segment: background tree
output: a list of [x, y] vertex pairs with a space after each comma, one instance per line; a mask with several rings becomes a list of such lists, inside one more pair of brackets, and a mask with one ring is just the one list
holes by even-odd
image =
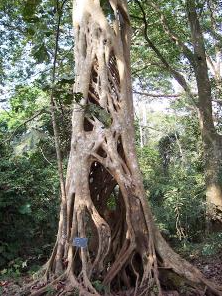
[[[148, 62], [147, 67], [152, 68], [151, 73], [156, 76], [157, 69], [162, 69], [164, 78], [167, 72], [172, 76], [186, 93], [189, 101], [196, 109], [198, 114], [204, 150], [206, 186], [207, 216], [210, 222], [221, 220], [221, 214], [222, 196], [220, 176], [221, 168], [221, 135], [217, 132], [217, 128], [213, 118], [212, 101], [215, 100], [220, 105], [221, 90], [218, 83], [221, 79], [220, 67], [221, 63], [220, 55], [221, 49], [221, 33], [218, 28], [221, 16], [219, 11], [220, 3], [208, 1], [202, 4], [198, 4], [194, 1], [180, 2], [182, 1], [174, 1], [174, 9], [169, 5], [168, 1], [152, 1], [146, 2], [135, 0], [136, 4], [132, 5], [132, 15], [136, 21], [140, 20], [144, 25], [144, 29], [137, 29], [134, 33], [143, 35], [146, 43], [152, 52], [145, 50], [143, 54]], [[141, 12], [141, 16], [136, 15], [137, 9], [136, 3], [140, 8]], [[209, 75], [208, 71], [208, 67], [211, 71]], [[211, 38], [212, 42], [208, 42]]]

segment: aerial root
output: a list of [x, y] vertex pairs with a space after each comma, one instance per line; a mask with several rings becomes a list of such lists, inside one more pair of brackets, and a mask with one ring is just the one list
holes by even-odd
[[[25, 291], [23, 288], [18, 294], [15, 294], [18, 296], [23, 295], [40, 296], [47, 292], [51, 289], [56, 290], [55, 295], [69, 295], [69, 293], [77, 292], [78, 292], [78, 295], [83, 296], [100, 296], [100, 295], [95, 289], [88, 278], [88, 281], [85, 280], [80, 282], [80, 281], [76, 279], [76, 278], [72, 272], [67, 272], [67, 271], [50, 282], [45, 284], [44, 286], [39, 289], [35, 291], [31, 288], [39, 283], [44, 283], [40, 279], [33, 282], [29, 285], [25, 287]], [[64, 284], [62, 288], [64, 290], [60, 291], [56, 289], [58, 288], [54, 286], [60, 282], [64, 282]]]
[[[106, 276], [103, 281], [103, 283], [105, 286], [111, 283], [111, 282], [116, 275], [117, 274], [120, 272], [126, 262], [130, 257], [134, 249], [134, 245], [133, 244], [127, 241], [126, 240], [118, 256], [113, 264], [109, 270]], [[127, 244], [129, 243], [129, 245]]]
[[45, 279], [47, 281], [49, 277], [50, 273], [50, 272], [52, 269], [52, 268], [56, 254], [58, 245], [58, 236], [52, 252], [51, 256], [46, 264]]
[[[67, 269], [64, 273], [45, 285], [38, 290], [33, 291], [33, 290], [29, 284], [29, 293], [24, 294], [24, 290], [16, 295], [25, 295], [38, 296], [42, 295], [51, 289], [55, 290], [56, 295], [73, 295], [75, 291], [81, 296], [100, 296], [100, 293], [96, 291], [91, 282], [89, 278], [83, 277], [83, 273], [82, 271], [78, 277], [76, 277], [71, 269]], [[155, 278], [154, 272], [155, 266], [154, 264], [148, 267], [144, 266], [145, 271], [146, 270], [150, 269], [150, 275], [141, 286], [140, 274], [136, 267], [136, 262], [132, 261], [136, 252], [133, 252], [129, 259], [128, 263], [126, 262], [121, 270], [121, 274], [123, 274], [123, 269], [126, 263], [131, 267], [136, 278], [135, 281], [135, 286], [132, 290], [128, 287], [129, 295], [133, 296], [156, 295], [160, 296], [164, 294], [159, 288]], [[174, 274], [178, 279], [181, 278], [184, 287], [186, 286], [192, 294], [197, 296], [212, 295], [222, 296], [222, 290], [218, 287], [210, 283], [204, 276], [200, 277], [201, 273], [197, 273], [197, 275], [194, 275], [194, 280], [196, 276], [196, 284], [195, 281], [192, 282], [176, 272], [172, 267], [168, 268], [163, 268], [166, 272], [167, 280], [169, 280], [169, 285], [171, 282], [171, 275], [169, 274]], [[175, 291], [179, 288], [181, 288], [181, 282], [177, 281], [179, 282], [175, 285], [173, 284]], [[41, 280], [38, 280], [34, 282], [33, 281], [32, 286], [36, 285], [37, 283], [41, 283]], [[160, 272], [160, 282], [163, 275]], [[58, 288], [61, 280], [62, 287]], [[28, 285], [26, 288], [26, 292], [28, 292], [27, 289]], [[109, 295], [113, 295], [111, 292]], [[147, 262], [146, 264], [151, 264]]]
[[65, 275], [65, 273], [64, 273], [51, 282], [47, 284], [43, 287], [36, 291], [32, 292], [31, 291], [31, 296], [39, 296], [48, 291], [50, 287], [52, 287], [60, 281], [64, 279]]
[[[77, 289], [80, 296], [99, 296], [98, 292], [92, 287], [92, 286], [88, 278], [88, 283], [84, 282], [86, 281], [80, 283], [76, 278], [72, 271], [69, 276], [70, 286], [72, 288], [72, 292], [73, 291]], [[93, 292], [92, 289], [92, 288], [93, 288]]]

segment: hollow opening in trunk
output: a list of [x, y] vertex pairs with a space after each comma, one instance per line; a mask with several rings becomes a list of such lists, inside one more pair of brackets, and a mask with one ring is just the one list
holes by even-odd
[[[124, 171], [125, 174], [131, 173], [131, 171], [128, 165], [127, 166], [127, 162], [123, 146], [122, 141], [121, 135], [120, 137], [119, 135], [117, 142], [117, 151], [121, 158], [122, 158], [124, 166], [123, 164], [122, 167]], [[128, 172], [127, 171], [128, 169]]]
[[89, 120], [87, 117], [84, 117], [84, 124], [83, 122], [84, 127], [84, 131], [88, 132], [93, 130], [94, 126]]
[[118, 87], [118, 91], [120, 91], [120, 86], [119, 88], [120, 82], [120, 78], [118, 70], [116, 58], [114, 53], [113, 50], [110, 54], [110, 57], [108, 66], [113, 78], [116, 83]]
[[[92, 200], [100, 215], [103, 215], [103, 211], [105, 210], [107, 202], [108, 199], [117, 183], [116, 181], [111, 174], [107, 171], [103, 165], [96, 161], [94, 161], [91, 165], [90, 169], [89, 178], [89, 185], [90, 193]], [[99, 148], [97, 152], [100, 156], [105, 157], [106, 157], [106, 155], [105, 151], [101, 148]]]
[[117, 65], [116, 58], [113, 52], [111, 52], [110, 55], [110, 57], [108, 65], [109, 72], [108, 73], [109, 89], [112, 99], [114, 108], [117, 112], [119, 106], [115, 105], [120, 101], [120, 78]]
[[92, 88], [89, 89], [88, 97], [88, 101], [93, 104], [95, 104], [99, 106], [99, 97], [96, 91]]
[[[109, 226], [111, 231], [111, 244], [109, 254], [107, 255], [106, 262], [107, 268], [114, 262], [115, 258], [115, 254], [121, 249], [124, 239], [126, 230], [125, 219], [125, 206], [120, 189], [116, 181], [113, 177], [104, 167], [104, 166], [97, 162], [93, 162], [90, 169], [89, 178], [89, 182], [90, 194], [93, 202], [99, 214], [106, 222]], [[101, 149], [101, 154], [103, 151]]]
[[97, 154], [102, 157], [105, 158], [107, 157], [107, 153], [104, 151], [102, 147], [99, 147], [97, 151]]
[[82, 269], [82, 262], [80, 258], [80, 254], [81, 250], [79, 249], [75, 249], [77, 250], [73, 252], [76, 252], [74, 256], [75, 256], [75, 258], [74, 262], [72, 266], [73, 272], [76, 276], [78, 276]]
[[142, 277], [144, 272], [143, 268], [143, 264], [142, 259], [139, 253], [135, 253], [132, 258], [131, 263], [131, 267], [133, 270], [135, 276], [136, 272], [141, 280]]
[[89, 240], [88, 248], [89, 252], [89, 255], [92, 262], [95, 259], [97, 250], [98, 250], [99, 244], [99, 240], [96, 226], [95, 225], [89, 212], [87, 210], [86, 215], [86, 236]]

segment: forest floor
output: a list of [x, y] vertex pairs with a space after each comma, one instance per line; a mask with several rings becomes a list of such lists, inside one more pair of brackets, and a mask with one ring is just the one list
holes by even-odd
[[216, 283], [220, 284], [221, 286], [222, 280], [222, 250], [221, 252], [215, 255], [203, 257], [196, 258], [192, 260], [188, 260], [204, 273], [207, 278], [210, 279]]
[[[216, 283], [221, 284], [222, 282], [222, 251], [217, 254], [209, 256], [203, 256], [199, 257], [195, 256], [191, 256], [190, 258], [185, 258], [187, 259], [204, 273], [206, 277]], [[21, 287], [30, 283], [34, 279], [28, 275], [24, 275], [17, 278], [5, 278], [4, 280], [0, 280], [0, 296], [8, 296], [19, 295], [18, 293]], [[178, 292], [174, 291], [167, 291], [169, 292], [164, 292], [164, 296], [179, 296]], [[127, 292], [124, 292], [116, 294], [118, 296], [127, 296], [132, 294]], [[49, 290], [45, 295], [59, 295], [59, 291], [52, 294]]]

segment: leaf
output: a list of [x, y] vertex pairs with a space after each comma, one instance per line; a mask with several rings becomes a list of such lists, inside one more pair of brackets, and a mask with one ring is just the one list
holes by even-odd
[[14, 258], [14, 253], [8, 252], [6, 252], [3, 254], [6, 259], [11, 260]]
[[[1, 267], [5, 266], [6, 262], [6, 259], [1, 256], [0, 259], [0, 267]], [[0, 295], [1, 295], [1, 294], [0, 293]]]
[[1, 272], [2, 275], [7, 274], [8, 269], [7, 271], [7, 269], [3, 269]]
[[29, 204], [25, 204], [23, 205], [18, 209], [19, 213], [24, 215], [27, 214], [31, 214], [32, 210], [31, 209], [31, 205]]
[[4, 246], [0, 246], [0, 253], [4, 252], [5, 250], [5, 246], [3, 245]]
[[41, 139], [43, 139], [45, 136], [46, 135], [42, 132], [34, 128], [32, 128], [32, 129], [22, 136], [19, 139], [14, 145], [14, 151], [15, 155], [20, 156], [24, 153], [31, 152], [33, 152], [37, 150], [37, 146]]
[[50, 56], [44, 43], [40, 44], [40, 46], [36, 47], [33, 48], [33, 56], [37, 61], [39, 63], [48, 62], [50, 58]]
[[35, 31], [34, 28], [30, 27], [28, 27], [27, 30], [28, 35], [30, 36], [34, 36], [35, 35]]
[[48, 37], [52, 35], [54, 33], [52, 31], [48, 30], [44, 30], [43, 33]]
[[101, 1], [101, 6], [108, 20], [109, 21], [113, 21], [115, 18], [114, 12], [109, 2], [110, 1], [102, 0]]
[[28, 260], [22, 262], [22, 268], [28, 267], [27, 266], [27, 261]]
[[[62, 75], [62, 76], [58, 82], [58, 84], [64, 84], [68, 83], [69, 84], [73, 84], [74, 82], [74, 80], [75, 76], [73, 75]], [[82, 93], [78, 92], [73, 94], [81, 94], [82, 96]]]
[[77, 102], [75, 103], [80, 103], [81, 99], [83, 98], [83, 94], [80, 92], [76, 92], [78, 93], [74, 93], [74, 100]]
[[111, 125], [112, 121], [110, 114], [103, 108], [97, 105], [93, 104], [88, 104], [86, 107], [86, 115], [89, 115], [90, 117], [94, 117], [98, 119], [99, 121], [103, 123], [105, 127], [109, 127]]
[[42, 0], [26, 0], [24, 4], [24, 7], [22, 13], [23, 19], [28, 22], [34, 22], [39, 21], [39, 19], [36, 15], [35, 17], [35, 13], [39, 4], [40, 4]]
[[104, 290], [104, 286], [100, 280], [97, 280], [93, 282], [93, 285], [98, 292], [102, 292]]

